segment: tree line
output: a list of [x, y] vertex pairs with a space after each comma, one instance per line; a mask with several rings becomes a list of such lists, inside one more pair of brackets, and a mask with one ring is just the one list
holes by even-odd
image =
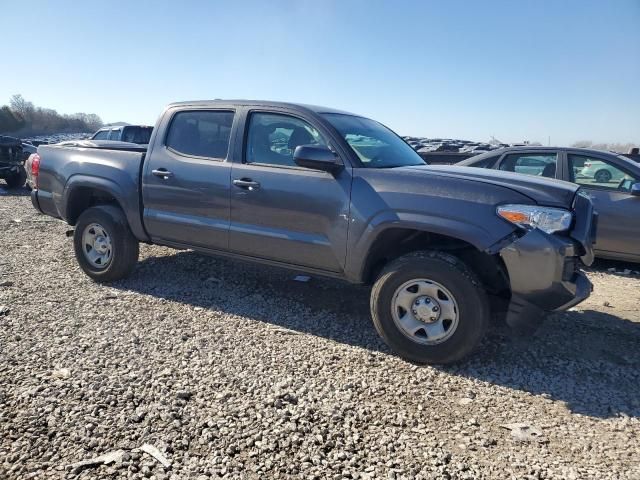
[[36, 106], [18, 94], [12, 96], [8, 105], [0, 106], [0, 134], [7, 134], [21, 137], [59, 133], [79, 133], [92, 132], [104, 125], [101, 118], [95, 114], [78, 113], [72, 114], [60, 114], [55, 110]]

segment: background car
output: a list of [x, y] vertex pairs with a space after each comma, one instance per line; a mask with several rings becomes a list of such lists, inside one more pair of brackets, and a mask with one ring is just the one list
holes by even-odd
[[596, 257], [640, 262], [640, 164], [620, 155], [608, 152], [587, 149], [522, 146], [499, 149], [461, 161], [457, 165], [464, 166], [495, 169], [568, 181], [581, 185], [583, 191], [591, 197], [599, 216], [595, 248]]
[[93, 140], [107, 140], [129, 142], [144, 145], [148, 144], [154, 127], [142, 125], [126, 125], [124, 126], [120, 126], [104, 127], [97, 131], [90, 139]]
[[612, 168], [609, 164], [598, 160], [585, 161], [582, 168], [574, 165], [576, 177], [580, 177], [593, 179], [597, 183], [607, 183], [611, 181], [621, 181], [624, 177], [624, 172], [616, 168]]

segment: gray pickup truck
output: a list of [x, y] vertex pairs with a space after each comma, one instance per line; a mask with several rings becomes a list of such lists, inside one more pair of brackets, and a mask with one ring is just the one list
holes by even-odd
[[416, 363], [451, 363], [468, 355], [481, 342], [493, 312], [515, 328], [531, 330], [548, 312], [570, 308], [589, 296], [592, 286], [579, 267], [592, 262], [595, 214], [591, 202], [574, 184], [512, 173], [461, 167], [429, 167], [404, 140], [378, 122], [353, 114], [315, 106], [269, 102], [235, 101], [205, 101], [170, 104], [160, 116], [147, 148], [127, 145], [41, 146], [35, 172], [37, 185], [31, 196], [35, 209], [73, 225], [75, 254], [82, 269], [94, 280], [107, 283], [127, 276], [137, 264], [140, 241], [232, 257], [372, 286], [370, 305], [375, 328], [392, 349], [405, 358]]

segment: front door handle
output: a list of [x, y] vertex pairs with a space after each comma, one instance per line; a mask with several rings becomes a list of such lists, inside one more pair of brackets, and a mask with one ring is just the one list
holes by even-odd
[[244, 178], [240, 179], [234, 179], [233, 181], [233, 185], [240, 188], [252, 191], [260, 188], [260, 183], [252, 180], [248, 178]]
[[173, 173], [163, 168], [159, 168], [161, 169], [156, 169], [152, 170], [152, 174], [161, 178], [166, 179], [174, 175], [173, 174]]

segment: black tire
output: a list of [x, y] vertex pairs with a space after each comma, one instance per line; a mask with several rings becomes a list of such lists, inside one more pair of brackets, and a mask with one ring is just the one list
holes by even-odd
[[[120, 208], [110, 205], [91, 207], [81, 214], [76, 224], [74, 234], [74, 243], [75, 255], [79, 265], [86, 274], [97, 282], [112, 282], [127, 277], [133, 270], [138, 260], [139, 252], [139, 243], [130, 230], [125, 216]], [[85, 255], [83, 244], [83, 234], [87, 226], [95, 223], [100, 225], [110, 237], [112, 247], [110, 260], [102, 267], [98, 267], [92, 264]]]
[[9, 188], [20, 188], [24, 186], [26, 182], [27, 176], [26, 172], [23, 167], [20, 167], [18, 172], [6, 178], [5, 180]]
[[594, 176], [595, 181], [599, 183], [607, 183], [612, 180], [612, 176], [611, 172], [605, 169], [602, 169], [597, 171]]
[[[489, 305], [486, 293], [476, 276], [463, 262], [453, 255], [432, 251], [410, 253], [393, 261], [384, 268], [372, 289], [370, 303], [373, 322], [378, 333], [392, 349], [403, 358], [415, 363], [424, 364], [449, 364], [460, 360], [469, 355], [480, 344], [488, 328], [490, 317]], [[419, 278], [425, 278], [438, 283], [447, 289], [453, 295], [458, 307], [458, 324], [452, 334], [441, 343], [427, 345], [413, 340], [403, 333], [393, 320], [392, 307], [394, 294], [404, 283]]]

